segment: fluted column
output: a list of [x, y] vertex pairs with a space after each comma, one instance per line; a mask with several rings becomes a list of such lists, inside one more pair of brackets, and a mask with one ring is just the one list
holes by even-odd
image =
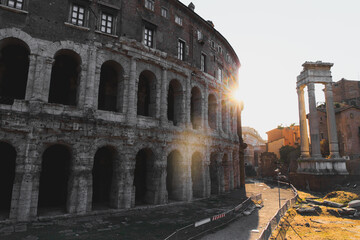
[[319, 123], [316, 105], [315, 90], [315, 85], [314, 83], [310, 83], [306, 86], [308, 87], [309, 109], [309, 125], [310, 129], [311, 145], [312, 149], [311, 153], [311, 157], [316, 158], [320, 158], [322, 157], [320, 149], [319, 127]]
[[330, 83], [326, 83], [325, 86], [325, 98], [326, 102], [327, 122], [328, 133], [329, 143], [330, 157], [333, 158], [340, 158], [338, 144], [335, 115], [333, 99], [332, 84]]
[[310, 157], [309, 150], [309, 144], [307, 130], [306, 113], [305, 109], [304, 92], [303, 88], [299, 87], [297, 90], [298, 96], [299, 112], [300, 128], [301, 148], [301, 158], [306, 158]]

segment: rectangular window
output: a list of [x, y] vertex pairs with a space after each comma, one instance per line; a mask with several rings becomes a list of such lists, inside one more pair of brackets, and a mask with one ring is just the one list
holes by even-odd
[[84, 17], [85, 11], [84, 7], [77, 5], [73, 4], [72, 6], [71, 17], [71, 23], [75, 25], [84, 26]]
[[202, 53], [201, 56], [201, 71], [204, 71], [205, 73], [206, 69], [206, 55]]
[[7, 2], [7, 6], [18, 9], [22, 9], [23, 7], [23, 0], [8, 0]]
[[168, 10], [167, 9], [162, 7], [161, 10], [161, 16], [167, 18], [168, 18]]
[[221, 55], [222, 53], [222, 47], [220, 46], [218, 46], [218, 51]]
[[203, 40], [203, 36], [202, 32], [198, 30], [197, 32], [197, 36], [198, 40], [199, 41]]
[[113, 16], [109, 14], [105, 13], [102, 13], [101, 16], [101, 29], [100, 27], [101, 32], [109, 34], [112, 34], [113, 32]]
[[175, 15], [175, 23], [179, 24], [178, 25], [182, 26], [182, 18], [178, 17], [180, 16]]
[[154, 0], [145, 0], [145, 7], [150, 10], [153, 11], [154, 11]]
[[181, 40], [179, 40], [178, 43], [178, 59], [183, 60], [184, 60], [185, 54], [185, 42]]
[[150, 29], [146, 27], [145, 26], [144, 33], [144, 44], [149, 47], [153, 47], [154, 31], [155, 30]]
[[213, 41], [211, 41], [211, 48], [215, 49], [215, 42]]
[[222, 75], [222, 69], [220, 68], [218, 68], [218, 76], [217, 76], [219, 81], [222, 81], [223, 75], [222, 77], [223, 73]]

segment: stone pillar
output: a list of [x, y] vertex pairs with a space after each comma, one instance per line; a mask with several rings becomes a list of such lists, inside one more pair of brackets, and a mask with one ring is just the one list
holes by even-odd
[[98, 103], [97, 102], [98, 98], [94, 96], [98, 96], [98, 92], [97, 94], [94, 93], [99, 91], [95, 87], [95, 81], [100, 81], [100, 77], [99, 79], [95, 79], [96, 75], [97, 68], [96, 67], [97, 52], [97, 48], [93, 45], [89, 47], [88, 54], [88, 58], [87, 73], [85, 87], [85, 94], [84, 107], [87, 108], [94, 108], [94, 102]]
[[191, 117], [191, 76], [190, 73], [186, 80], [186, 85], [185, 102], [185, 109], [184, 109], [186, 116], [185, 120], [187, 128], [192, 128]]
[[90, 167], [86, 166], [77, 166], [72, 169], [70, 174], [69, 181], [69, 187], [67, 205], [67, 213], [73, 213], [82, 214], [90, 211], [91, 207], [89, 204], [88, 198], [89, 194], [88, 190], [89, 180], [92, 179]]
[[308, 158], [310, 157], [309, 150], [309, 145], [307, 129], [306, 112], [305, 108], [304, 93], [303, 87], [300, 87], [297, 89], [298, 97], [299, 110], [300, 128], [301, 148], [301, 158]]
[[235, 185], [234, 180], [234, 171], [235, 169], [233, 168], [234, 164], [233, 163], [233, 159], [232, 152], [229, 152], [228, 154], [229, 160], [228, 158], [229, 172], [229, 189], [230, 191], [233, 190]]
[[316, 105], [315, 90], [315, 85], [314, 83], [310, 83], [306, 86], [308, 86], [309, 109], [309, 122], [311, 141], [311, 157], [314, 158], [320, 158], [322, 157], [320, 149], [319, 125], [319, 122]]
[[36, 74], [37, 59], [37, 55], [32, 54], [30, 55], [29, 56], [29, 66], [27, 82], [25, 98], [25, 100], [32, 100], [33, 98], [34, 85], [35, 79], [36, 79], [34, 75]]
[[330, 83], [326, 83], [325, 86], [326, 109], [327, 115], [327, 120], [328, 134], [329, 142], [330, 158], [340, 158], [338, 144], [335, 115], [333, 99], [332, 84]]
[[[40, 97], [44, 102], [48, 102], [49, 97], [49, 93], [51, 80], [51, 76], [53, 64], [55, 60], [53, 58], [47, 57], [49, 58], [43, 59], [44, 65], [42, 68], [43, 69], [42, 73], [39, 73], [39, 79], [36, 80], [38, 81], [35, 81], [35, 84], [39, 84]], [[34, 86], [34, 90], [35, 89], [38, 87]]]
[[168, 106], [167, 99], [167, 93], [168, 95], [167, 88], [168, 84], [167, 77], [167, 70], [164, 66], [162, 69], [161, 89], [161, 98], [160, 111], [161, 111], [160, 115], [161, 125], [164, 126], [168, 122], [167, 115], [167, 110]]
[[128, 124], [136, 124], [137, 104], [137, 98], [136, 100], [137, 95], [137, 91], [136, 86], [137, 78], [136, 73], [137, 59], [134, 57], [131, 58], [129, 77], [130, 75], [130, 80], [128, 84], [128, 99], [127, 118]]
[[204, 123], [203, 125], [204, 129], [208, 129], [209, 128], [208, 119], [208, 94], [209, 96], [208, 89], [208, 84], [206, 84], [205, 89], [204, 97], [204, 101], [202, 102], [204, 102], [203, 115]]
[[220, 92], [217, 101], [217, 111], [216, 109], [217, 115], [217, 128], [216, 128], [219, 133], [221, 133], [222, 129], [222, 107], [221, 100], [222, 96]]

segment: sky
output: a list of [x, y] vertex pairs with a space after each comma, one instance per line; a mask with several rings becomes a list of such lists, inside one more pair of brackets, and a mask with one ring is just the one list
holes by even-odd
[[[338, 81], [343, 78], [350, 80], [360, 80], [360, 0], [354, 0], [216, 0], [179, 0], [185, 4], [194, 3], [196, 13], [206, 20], [210, 20], [215, 24], [215, 28], [229, 41], [240, 59], [239, 81], [241, 97], [244, 103], [244, 109], [242, 113], [242, 126], [247, 126], [255, 128], [263, 138], [267, 139], [266, 132], [280, 125], [287, 126], [293, 123], [299, 124], [298, 103], [296, 88], [296, 78], [302, 70], [302, 64], [306, 61], [319, 61], [335, 63], [332, 69], [333, 82]], [[324, 97], [321, 85], [316, 85], [317, 97], [316, 102], [324, 102]]]

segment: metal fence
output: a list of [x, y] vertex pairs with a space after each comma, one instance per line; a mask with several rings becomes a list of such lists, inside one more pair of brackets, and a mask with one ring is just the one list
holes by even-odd
[[[295, 187], [291, 184], [280, 182], [282, 186], [283, 185], [287, 185], [291, 187], [293, 192], [295, 196], [287, 201], [277, 212], [274, 216], [270, 221], [266, 227], [262, 232], [258, 240], [266, 240], [270, 238], [272, 234], [272, 233], [277, 227], [281, 219], [291, 207], [295, 205], [296, 202], [298, 197], [298, 193]], [[285, 237], [285, 232], [283, 231], [279, 231], [275, 239], [284, 239]]]
[[192, 239], [206, 232], [222, 226], [230, 222], [236, 218], [238, 214], [244, 211], [252, 204], [253, 204], [252, 200], [257, 201], [262, 198], [261, 194], [255, 196], [247, 198], [246, 200], [234, 208], [230, 210], [201, 220], [177, 230], [164, 240], [173, 240]]

